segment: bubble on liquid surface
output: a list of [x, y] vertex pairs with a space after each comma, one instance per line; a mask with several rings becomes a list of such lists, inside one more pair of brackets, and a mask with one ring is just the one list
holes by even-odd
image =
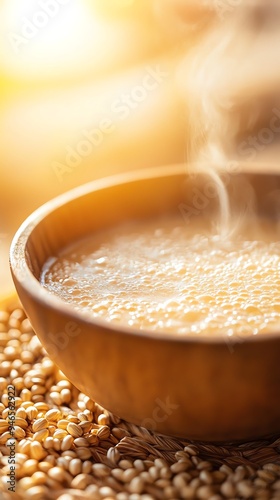
[[193, 226], [185, 226], [180, 219], [167, 220], [159, 224], [157, 220], [138, 226], [118, 228], [77, 243], [69, 249], [65, 249], [59, 257], [50, 259], [43, 268], [41, 282], [50, 292], [58, 295], [76, 308], [113, 323], [124, 325], [143, 330], [150, 330], [181, 335], [198, 334], [217, 336], [231, 336], [235, 334], [239, 337], [269, 332], [269, 327], [280, 322], [280, 243], [273, 241], [274, 229], [268, 224], [256, 234], [246, 233], [246, 239], [241, 235], [227, 240], [202, 232], [195, 235]]

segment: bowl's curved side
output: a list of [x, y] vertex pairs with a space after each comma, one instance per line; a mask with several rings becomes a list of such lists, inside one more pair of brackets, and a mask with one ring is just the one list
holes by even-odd
[[224, 340], [218, 344], [190, 342], [178, 343], [166, 340], [131, 335], [93, 325], [81, 317], [78, 321], [69, 314], [60, 314], [29, 294], [17, 284], [19, 294], [36, 332], [51, 357], [74, 384], [93, 399], [113, 413], [128, 421], [161, 433], [198, 440], [212, 441], [247, 440], [280, 432], [280, 374], [279, 361], [280, 339], [265, 339], [261, 342], [228, 343]]
[[[75, 311], [72, 307], [46, 291], [38, 281], [41, 268], [47, 257], [55, 254], [57, 250], [75, 238], [101, 228], [116, 224], [128, 218], [147, 218], [169, 212], [177, 213], [181, 204], [188, 210], [192, 206], [194, 178], [187, 178], [184, 167], [177, 169], [157, 169], [155, 176], [145, 173], [102, 183], [94, 183], [60, 197], [34, 213], [16, 234], [11, 251], [11, 269], [18, 294], [36, 332], [51, 357], [76, 386], [109, 410], [127, 420], [162, 433], [201, 440], [220, 441], [249, 439], [280, 432], [280, 335], [273, 335], [236, 342], [223, 339], [210, 339], [193, 337], [182, 339], [109, 326], [104, 322], [97, 322]], [[265, 175], [258, 180], [259, 192], [263, 193]], [[267, 180], [269, 187], [273, 181], [270, 176]], [[195, 218], [187, 222], [195, 223]], [[277, 181], [280, 187], [280, 175]]]

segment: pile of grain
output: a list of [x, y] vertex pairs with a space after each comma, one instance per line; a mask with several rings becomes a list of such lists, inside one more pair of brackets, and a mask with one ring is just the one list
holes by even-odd
[[[49, 358], [35, 335], [22, 309], [18, 307], [0, 311], [0, 460], [1, 467], [0, 488], [0, 498], [18, 500], [24, 499], [43, 500], [103, 499], [132, 500], [173, 499], [239, 499], [280, 500], [280, 439], [239, 445], [217, 446], [206, 444], [184, 442], [164, 436], [154, 435], [145, 429], [130, 425], [111, 415], [75, 388]], [[16, 389], [15, 406], [14, 437], [17, 441], [16, 460], [16, 493], [8, 492], [9, 457], [10, 451], [6, 441], [11, 437], [9, 431], [9, 406], [7, 388], [10, 383]]]

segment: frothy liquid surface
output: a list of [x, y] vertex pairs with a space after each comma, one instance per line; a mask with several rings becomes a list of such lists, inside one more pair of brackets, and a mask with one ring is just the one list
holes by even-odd
[[197, 222], [187, 226], [178, 218], [154, 221], [131, 226], [125, 226], [96, 235], [89, 239], [79, 241], [45, 264], [41, 277], [42, 284], [52, 293], [71, 304], [78, 310], [88, 312], [94, 317], [118, 324], [144, 330], [172, 333], [179, 335], [200, 334], [214, 336], [244, 336], [267, 332], [280, 321], [280, 243], [275, 242], [275, 228], [265, 223], [256, 230], [246, 228], [246, 238], [240, 236], [224, 239], [206, 234]]

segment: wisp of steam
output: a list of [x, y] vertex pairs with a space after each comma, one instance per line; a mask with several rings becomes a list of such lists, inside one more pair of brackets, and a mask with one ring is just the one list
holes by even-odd
[[183, 66], [183, 80], [187, 97], [190, 137], [188, 148], [190, 161], [195, 167], [196, 171], [205, 173], [216, 185], [220, 208], [219, 229], [220, 236], [224, 237], [237, 228], [248, 213], [253, 214], [253, 192], [248, 188], [246, 205], [242, 209], [244, 213], [232, 214], [227, 189], [222, 180], [221, 174], [228, 171], [228, 165], [235, 161], [241, 172], [246, 162], [272, 163], [279, 152], [280, 131], [280, 0], [242, 0], [233, 4], [231, 9], [222, 11], [223, 16], [217, 9], [216, 15]]

